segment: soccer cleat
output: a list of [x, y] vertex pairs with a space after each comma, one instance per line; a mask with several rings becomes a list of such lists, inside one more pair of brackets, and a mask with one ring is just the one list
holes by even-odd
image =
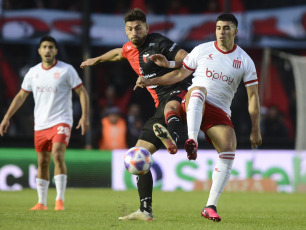
[[48, 209], [47, 206], [46, 206], [41, 203], [38, 203], [32, 208], [28, 210], [47, 210]]
[[221, 221], [221, 217], [217, 214], [217, 211], [215, 206], [207, 206], [209, 207], [205, 207], [201, 213], [201, 217], [202, 216], [206, 218], [214, 221], [217, 222]]
[[185, 143], [184, 147], [187, 153], [187, 158], [190, 160], [196, 160], [197, 156], [197, 152], [198, 148], [197, 143], [192, 139], [188, 139]]
[[59, 200], [56, 200], [55, 205], [55, 209], [53, 209], [57, 211], [60, 210], [64, 210], [64, 203], [61, 199], [57, 199]]
[[172, 138], [168, 131], [165, 127], [158, 123], [157, 123], [153, 125], [153, 130], [155, 134], [162, 142], [167, 149], [170, 154], [176, 154], [178, 149], [175, 142]]
[[145, 221], [154, 220], [154, 218], [153, 213], [150, 213], [144, 210], [145, 211], [141, 211], [139, 208], [137, 211], [129, 215], [123, 217], [119, 217], [119, 220], [143, 220]]

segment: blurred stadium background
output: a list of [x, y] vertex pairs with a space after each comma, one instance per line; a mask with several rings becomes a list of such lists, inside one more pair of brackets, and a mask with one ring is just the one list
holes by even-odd
[[[306, 191], [306, 155], [305, 151], [306, 109], [305, 95], [306, 81], [306, 0], [259, 0], [255, 1], [239, 0], [120, 0], [114, 1], [58, 0], [54, 1], [38, 0], [0, 0], [0, 118], [2, 119], [13, 98], [19, 90], [24, 76], [28, 69], [40, 61], [37, 51], [37, 45], [41, 36], [48, 34], [55, 37], [59, 43], [59, 59], [72, 64], [77, 70], [90, 94], [91, 101], [91, 131], [83, 138], [77, 130], [73, 130], [70, 145], [66, 155], [67, 163], [71, 169], [69, 177], [68, 187], [109, 187], [120, 190], [135, 187], [135, 181], [122, 169], [121, 158], [123, 151], [118, 150], [112, 151], [98, 149], [98, 138], [101, 131], [100, 121], [110, 107], [117, 106], [127, 123], [127, 146], [131, 148], [135, 144], [142, 125], [154, 112], [153, 102], [147, 91], [140, 89], [132, 90], [137, 77], [127, 62], [105, 63], [83, 70], [79, 68], [81, 62], [89, 57], [96, 57], [114, 48], [121, 47], [127, 40], [124, 30], [123, 14], [128, 10], [137, 7], [146, 11], [150, 31], [164, 34], [177, 43], [189, 53], [195, 45], [215, 39], [215, 19], [221, 12], [230, 12], [235, 14], [239, 21], [237, 42], [254, 60], [259, 78], [259, 89], [261, 104], [261, 122], [263, 145], [259, 149], [251, 151], [249, 142], [250, 124], [247, 108], [247, 96], [243, 83], [239, 87], [232, 105], [232, 119], [236, 131], [238, 143], [237, 160], [234, 165], [232, 190], [241, 190], [249, 182], [249, 191]], [[33, 101], [30, 97], [11, 120], [11, 126], [6, 136], [0, 138], [0, 190], [17, 190], [27, 187], [35, 188], [36, 158], [33, 147]], [[181, 189], [185, 190], [204, 189], [209, 185], [210, 171], [216, 156], [210, 145], [205, 142], [204, 135], [200, 135], [200, 158], [195, 162], [188, 162], [183, 151], [169, 160], [173, 165], [164, 165], [163, 160], [170, 157], [163, 149], [153, 156], [156, 163], [154, 167], [155, 188], [170, 190]], [[80, 116], [80, 106], [76, 99], [73, 108], [75, 124]], [[173, 175], [167, 177], [163, 170], [173, 170]], [[167, 181], [174, 181], [174, 186], [166, 187]], [[84, 171], [92, 179], [85, 178]]]

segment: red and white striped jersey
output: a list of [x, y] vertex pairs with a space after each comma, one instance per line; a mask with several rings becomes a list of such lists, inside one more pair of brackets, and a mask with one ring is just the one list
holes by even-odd
[[254, 63], [247, 53], [237, 45], [235, 44], [234, 48], [230, 51], [222, 51], [217, 45], [217, 41], [204, 43], [195, 47], [185, 58], [183, 62], [184, 67], [190, 71], [194, 71], [193, 76], [192, 84], [189, 88], [196, 86], [204, 86], [207, 90], [207, 96], [206, 101], [211, 104], [219, 108], [220, 108], [231, 116], [231, 112], [230, 108], [232, 100], [241, 80], [243, 80], [246, 87], [251, 85], [258, 84], [258, 79]]

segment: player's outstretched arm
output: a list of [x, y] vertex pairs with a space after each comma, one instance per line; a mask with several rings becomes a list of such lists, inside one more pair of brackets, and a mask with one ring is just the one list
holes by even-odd
[[121, 53], [122, 49], [121, 48], [118, 48], [111, 50], [104, 54], [100, 56], [94, 58], [90, 58], [86, 60], [81, 63], [80, 68], [82, 68], [96, 65], [97, 64], [103, 62], [107, 62], [107, 61], [111, 62], [120, 61], [124, 59], [124, 58]]
[[10, 123], [9, 121], [10, 119], [22, 105], [26, 99], [29, 94], [29, 93], [22, 90], [20, 90], [16, 96], [14, 98], [9, 108], [2, 121], [0, 125], [0, 135], [2, 136], [6, 133], [7, 133]]
[[164, 55], [160, 54], [154, 54], [149, 57], [151, 61], [153, 61], [156, 65], [167, 68], [178, 68], [182, 66], [182, 63], [184, 59], [187, 55], [188, 54], [185, 50], [181, 49], [177, 52], [177, 53], [174, 61], [169, 61]]
[[153, 78], [151, 79], [147, 79], [141, 76], [139, 76], [137, 80], [135, 85], [134, 90], [139, 87], [141, 88], [152, 85], [170, 85], [174, 84], [183, 80], [191, 74], [193, 72], [186, 69], [182, 66], [181, 68], [168, 73], [160, 77]]
[[88, 131], [90, 126], [89, 117], [89, 99], [88, 94], [84, 86], [83, 85], [75, 89], [75, 90], [79, 96], [82, 110], [82, 115], [80, 119], [76, 128], [77, 129], [81, 128], [81, 134], [83, 135]]
[[260, 131], [260, 106], [258, 92], [258, 84], [246, 87], [248, 96], [248, 110], [250, 115], [252, 126], [252, 128], [250, 136], [251, 147], [254, 148], [261, 145], [262, 143], [262, 139]]

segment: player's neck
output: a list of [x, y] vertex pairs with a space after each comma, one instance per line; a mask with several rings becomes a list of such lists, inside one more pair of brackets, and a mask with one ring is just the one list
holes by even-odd
[[231, 41], [232, 42], [227, 42], [217, 41], [217, 44], [219, 48], [223, 51], [231, 51], [234, 47], [235, 43]]
[[42, 61], [42, 66], [44, 69], [48, 69], [55, 65], [57, 62], [57, 61], [55, 58], [52, 62], [48, 62]]

